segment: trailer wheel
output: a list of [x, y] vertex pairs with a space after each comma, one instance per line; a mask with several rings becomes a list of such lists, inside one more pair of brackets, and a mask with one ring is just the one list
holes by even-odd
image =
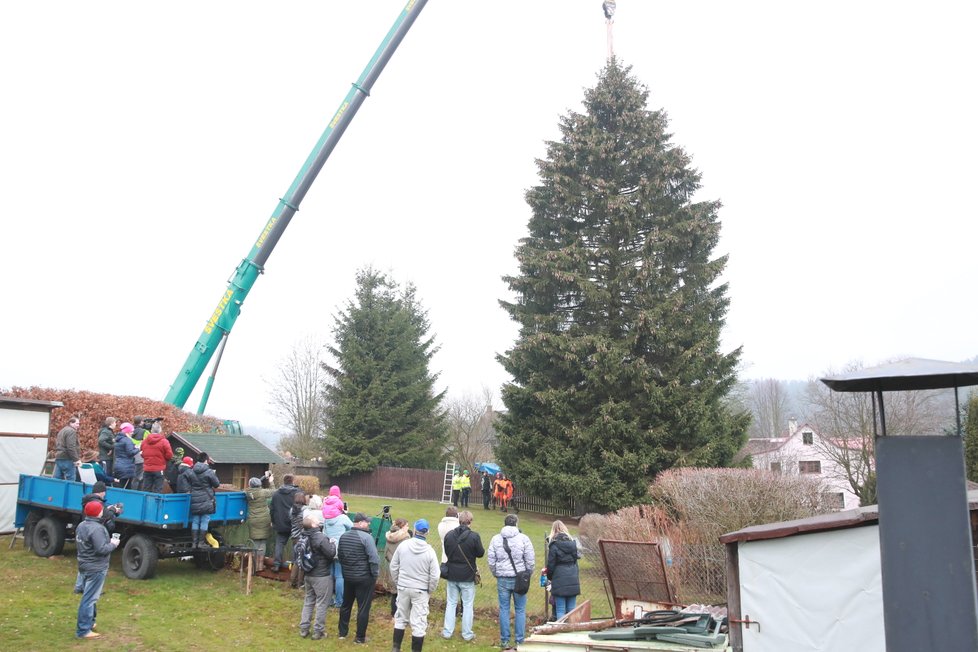
[[141, 534], [135, 534], [124, 546], [122, 558], [122, 565], [123, 571], [127, 578], [139, 580], [151, 578], [155, 573], [158, 561], [159, 553], [155, 543], [148, 536]]
[[33, 528], [32, 547], [36, 555], [44, 558], [62, 554], [65, 542], [65, 523], [49, 516], [40, 519]]

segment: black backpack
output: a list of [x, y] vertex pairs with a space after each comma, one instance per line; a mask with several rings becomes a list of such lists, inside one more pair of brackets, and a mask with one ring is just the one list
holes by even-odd
[[294, 545], [294, 563], [298, 564], [304, 572], [310, 572], [315, 568], [316, 562], [316, 556], [311, 546], [310, 537], [305, 534], [301, 534], [297, 539]]

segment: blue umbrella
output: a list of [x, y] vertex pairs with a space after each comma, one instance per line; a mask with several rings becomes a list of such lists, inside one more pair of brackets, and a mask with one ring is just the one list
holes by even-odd
[[491, 462], [481, 462], [476, 464], [476, 469], [481, 472], [484, 471], [494, 476], [501, 471], [501, 469], [498, 464]]

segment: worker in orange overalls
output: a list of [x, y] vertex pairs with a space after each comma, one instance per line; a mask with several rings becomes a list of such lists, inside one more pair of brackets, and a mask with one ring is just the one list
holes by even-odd
[[501, 503], [505, 494], [503, 482], [503, 476], [501, 472], [497, 472], [493, 484], [493, 509]]
[[497, 496], [501, 506], [501, 511], [507, 511], [508, 505], [513, 498], [514, 488], [513, 484], [505, 475], [501, 474], [501, 479], [497, 480], [499, 489]]

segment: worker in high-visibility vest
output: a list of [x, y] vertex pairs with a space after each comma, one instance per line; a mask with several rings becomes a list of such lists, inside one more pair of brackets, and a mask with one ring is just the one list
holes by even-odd
[[462, 507], [467, 508], [469, 501], [469, 496], [471, 492], [471, 482], [469, 472], [467, 469], [462, 472], [460, 487], [461, 492], [460, 501]]
[[453, 506], [458, 507], [460, 495], [462, 487], [462, 476], [460, 471], [456, 468], [452, 481], [451, 502]]

